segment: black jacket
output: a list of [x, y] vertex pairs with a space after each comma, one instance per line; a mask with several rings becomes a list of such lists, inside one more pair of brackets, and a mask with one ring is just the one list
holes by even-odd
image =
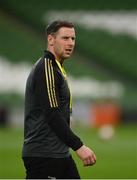
[[24, 134], [23, 157], [47, 157], [60, 158], [64, 157], [69, 156], [69, 146], [75, 151], [83, 145], [81, 141], [71, 130], [69, 126], [70, 120], [70, 93], [66, 79], [62, 73], [57, 63], [53, 54], [49, 51], [45, 51], [44, 57], [37, 61], [33, 67], [31, 71], [27, 80], [26, 86], [25, 99], [25, 115]]

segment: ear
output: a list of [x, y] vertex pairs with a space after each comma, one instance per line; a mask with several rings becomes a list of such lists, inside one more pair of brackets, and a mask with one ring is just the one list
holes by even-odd
[[48, 35], [48, 44], [51, 46], [53, 46], [54, 42], [54, 37], [52, 35]]

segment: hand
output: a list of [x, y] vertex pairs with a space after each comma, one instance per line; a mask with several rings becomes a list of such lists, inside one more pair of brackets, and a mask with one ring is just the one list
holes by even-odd
[[96, 162], [96, 156], [92, 150], [88, 147], [84, 145], [81, 147], [77, 150], [76, 149], [76, 153], [78, 156], [83, 162], [84, 166], [90, 166], [95, 164]]

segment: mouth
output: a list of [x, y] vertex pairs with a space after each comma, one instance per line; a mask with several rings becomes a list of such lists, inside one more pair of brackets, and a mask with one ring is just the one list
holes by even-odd
[[72, 51], [72, 49], [65, 49], [66, 52], [70, 54]]

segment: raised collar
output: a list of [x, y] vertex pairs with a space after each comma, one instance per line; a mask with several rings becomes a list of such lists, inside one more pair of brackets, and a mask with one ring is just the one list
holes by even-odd
[[58, 66], [58, 67], [65, 78], [66, 80], [67, 76], [66, 71], [65, 70], [63, 66], [62, 67], [60, 63], [57, 59], [56, 62]]
[[50, 51], [46, 50], [44, 52], [44, 58], [49, 58], [47, 59], [55, 60], [55, 57]]

